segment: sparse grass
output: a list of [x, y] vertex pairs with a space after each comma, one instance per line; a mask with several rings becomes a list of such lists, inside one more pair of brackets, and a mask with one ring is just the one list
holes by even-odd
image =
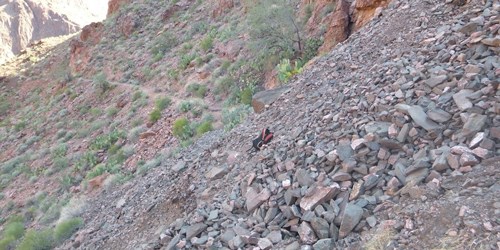
[[156, 158], [151, 160], [150, 160], [145, 163], [138, 168], [138, 174], [140, 175], [144, 174], [151, 169], [159, 166], [161, 162], [160, 159]]
[[80, 218], [72, 218], [58, 223], [54, 230], [54, 238], [56, 242], [62, 242], [70, 237], [83, 225], [83, 220]]
[[10, 105], [9, 101], [4, 95], [0, 96], [0, 116], [2, 116], [8, 113], [9, 110], [11, 105]]
[[381, 229], [376, 231], [376, 232], [371, 239], [367, 242], [366, 243], [364, 249], [369, 250], [380, 250], [387, 249], [387, 248], [395, 233], [392, 229]]

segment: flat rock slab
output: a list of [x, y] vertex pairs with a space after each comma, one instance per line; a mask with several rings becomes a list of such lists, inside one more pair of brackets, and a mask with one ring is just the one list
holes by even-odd
[[411, 116], [414, 122], [428, 131], [432, 131], [440, 127], [439, 126], [439, 125], [435, 123], [435, 122], [428, 118], [427, 114], [425, 113], [423, 108], [419, 106], [415, 105], [412, 105], [408, 111], [409, 115]]
[[311, 196], [303, 197], [300, 202], [300, 207], [305, 211], [311, 210], [315, 208], [317, 205], [322, 203], [333, 198], [340, 190], [340, 186], [336, 183], [333, 184], [333, 185], [325, 187], [317, 187], [315, 191]]
[[264, 189], [260, 192], [259, 192], [254, 188], [252, 187], [247, 190], [245, 197], [246, 197], [246, 203], [247, 211], [250, 213], [259, 206], [270, 197], [271, 193], [268, 189]]
[[187, 228], [186, 233], [186, 239], [189, 240], [194, 237], [198, 235], [206, 229], [207, 229], [208, 226], [206, 224], [202, 223], [198, 223], [193, 225], [192, 225]]
[[339, 231], [339, 238], [345, 238], [354, 228], [359, 222], [362, 218], [363, 210], [362, 208], [356, 205], [350, 203], [346, 206]]
[[262, 91], [255, 94], [252, 99], [252, 106], [254, 110], [254, 112], [259, 113], [263, 112], [265, 108], [266, 105], [270, 105], [271, 104], [275, 101], [284, 93], [285, 93], [290, 90], [290, 86], [283, 86], [275, 89]]

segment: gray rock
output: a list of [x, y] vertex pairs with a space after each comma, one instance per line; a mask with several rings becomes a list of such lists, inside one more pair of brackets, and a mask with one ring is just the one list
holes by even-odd
[[314, 231], [316, 235], [319, 239], [324, 239], [329, 237], [329, 226], [328, 222], [324, 219], [318, 217], [314, 217], [311, 221], [310, 224]]
[[375, 227], [375, 226], [377, 222], [376, 218], [373, 216], [368, 216], [370, 217], [366, 218], [366, 220], [368, 224], [371, 228]]
[[363, 212], [363, 209], [353, 204], [349, 203], [346, 207], [344, 213], [342, 217], [341, 225], [339, 231], [339, 238], [345, 238], [354, 228], [359, 222], [361, 220]]
[[186, 163], [183, 161], [179, 161], [177, 164], [172, 167], [172, 170], [176, 171], [174, 172], [179, 172], [185, 169], [186, 167]]
[[449, 153], [444, 153], [440, 155], [435, 159], [435, 160], [432, 166], [433, 169], [437, 171], [444, 171], [450, 168], [449, 167], [447, 160], [447, 157]]
[[408, 134], [411, 128], [409, 124], [407, 123], [405, 124], [404, 124], [399, 133], [396, 139], [400, 142], [402, 143], [406, 141]]
[[441, 123], [443, 123], [451, 119], [453, 117], [449, 113], [443, 110], [439, 109], [432, 109], [427, 112], [428, 117], [434, 121]]
[[383, 122], [376, 121], [366, 124], [364, 127], [366, 133], [371, 133], [379, 135], [381, 137], [387, 137], [389, 128], [390, 127], [392, 123], [387, 122]]
[[328, 239], [322, 239], [317, 242], [313, 245], [313, 249], [316, 250], [329, 250], [334, 249], [334, 242], [336, 242], [332, 239], [330, 238]]
[[273, 243], [268, 239], [266, 238], [263, 238], [259, 239], [257, 244], [260, 249], [264, 250], [271, 249], [273, 247]]
[[487, 116], [474, 113], [469, 116], [469, 117], [463, 127], [462, 132], [463, 136], [468, 137], [474, 135], [481, 130], [482, 130], [487, 120]]
[[409, 115], [411, 116], [415, 123], [422, 127], [428, 131], [432, 131], [438, 128], [440, 126], [433, 121], [428, 118], [422, 107], [421, 107], [417, 105], [413, 105], [408, 111]]
[[285, 250], [299, 250], [300, 248], [300, 243], [297, 241], [295, 241], [291, 243], [285, 247]]
[[301, 240], [304, 244], [314, 244], [318, 239], [315, 234], [309, 223], [305, 222], [302, 222], [298, 230], [299, 235]]
[[228, 173], [228, 169], [224, 167], [211, 167], [209, 171], [205, 174], [205, 177], [211, 180], [214, 180], [222, 178], [224, 175]]
[[297, 171], [295, 175], [296, 179], [302, 187], [303, 186], [309, 186], [314, 183], [314, 179], [311, 177], [309, 175], [307, 171], [308, 170], [302, 169], [297, 170]]
[[354, 150], [352, 148], [350, 144], [340, 144], [337, 148], [337, 153], [339, 157], [342, 161], [344, 161], [351, 158], [354, 154]]
[[330, 237], [335, 241], [337, 241], [339, 236], [339, 230], [337, 226], [336, 226], [334, 222], [330, 223]]
[[206, 236], [203, 236], [199, 238], [198, 238], [192, 242], [194, 246], [195, 245], [198, 246], [205, 244], [208, 240], [208, 236], [204, 235]]
[[173, 238], [172, 239], [166, 247], [167, 250], [173, 250], [177, 249], [176, 246], [179, 242], [181, 238], [180, 234], [178, 234]]
[[203, 223], [198, 223], [193, 225], [192, 225], [187, 228], [186, 233], [186, 239], [189, 240], [195, 236], [199, 235], [202, 232], [206, 229], [207, 229], [207, 225]]
[[250, 187], [247, 191], [246, 196], [245, 194], [247, 211], [250, 213], [259, 206], [270, 197], [271, 193], [267, 188], [264, 189], [260, 192], [258, 194], [256, 189], [252, 187]]
[[432, 88], [446, 81], [449, 78], [445, 75], [440, 75], [438, 76], [434, 76], [427, 80], [426, 79], [426, 84], [430, 87]]
[[208, 221], [212, 221], [218, 218], [219, 212], [219, 210], [212, 210], [209, 214], [208, 218], [207, 219]]
[[282, 235], [281, 231], [277, 230], [273, 230], [275, 231], [271, 231], [266, 237], [267, 238], [274, 244], [276, 244], [282, 241]]
[[472, 95], [473, 91], [468, 89], [462, 89], [457, 93], [453, 95], [453, 98], [455, 103], [460, 110], [464, 111], [469, 109], [473, 106], [472, 102], [467, 98]]

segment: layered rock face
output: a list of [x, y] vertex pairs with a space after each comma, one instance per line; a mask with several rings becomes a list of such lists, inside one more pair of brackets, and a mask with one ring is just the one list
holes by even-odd
[[82, 27], [90, 22], [103, 20], [107, 10], [107, 3], [104, 1], [90, 0], [92, 1], [77, 0], [73, 1], [67, 0], [1, 0], [0, 5], [0, 63], [3, 63], [23, 50], [33, 41], [39, 40], [44, 38], [70, 34], [76, 32]]

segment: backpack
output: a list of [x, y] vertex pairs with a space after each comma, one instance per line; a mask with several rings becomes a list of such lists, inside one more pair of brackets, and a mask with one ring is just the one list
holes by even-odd
[[253, 140], [253, 146], [256, 150], [260, 150], [264, 144], [267, 144], [273, 138], [273, 134], [268, 128], [264, 128], [266, 129], [263, 129], [259, 136]]

